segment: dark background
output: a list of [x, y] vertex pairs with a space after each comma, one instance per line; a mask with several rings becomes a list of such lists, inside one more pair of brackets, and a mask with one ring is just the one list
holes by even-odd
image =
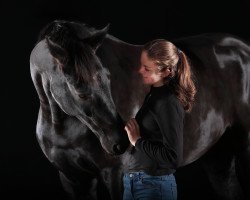
[[[79, 1], [73, 0], [69, 1], [51, 0], [17, 1], [8, 0], [0, 2], [1, 20], [1, 56], [2, 106], [3, 110], [1, 119], [2, 123], [0, 161], [1, 172], [0, 177], [0, 199], [7, 199], [11, 199], [15, 197], [27, 199], [65, 199], [56, 171], [43, 154], [36, 140], [35, 129], [39, 105], [37, 94], [32, 83], [29, 68], [29, 55], [36, 42], [39, 30], [49, 22], [55, 19], [77, 20], [99, 29], [110, 23], [109, 33], [122, 40], [134, 44], [142, 44], [154, 38], [165, 38], [170, 40], [175, 38], [209, 32], [225, 32], [237, 35], [248, 40], [250, 36], [249, 19], [249, 4], [246, 0], [216, 1], [200, 1], [196, 3], [191, 1], [176, 1], [172, 0], [147, 2], [133, 1], [117, 1], [113, 3], [105, 1]], [[194, 164], [189, 166], [189, 175], [183, 175], [183, 182], [189, 184], [188, 193], [204, 193], [207, 199], [212, 199], [212, 192], [207, 182], [202, 180], [206, 175]], [[191, 184], [196, 181], [200, 184]], [[8, 195], [3, 198], [2, 195]]]

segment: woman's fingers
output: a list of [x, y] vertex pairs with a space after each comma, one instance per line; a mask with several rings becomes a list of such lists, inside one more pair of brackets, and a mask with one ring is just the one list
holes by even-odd
[[126, 125], [124, 129], [125, 129], [126, 132], [129, 132], [129, 129], [127, 125]]
[[129, 123], [130, 126], [134, 133], [135, 131], [136, 133], [139, 132], [139, 126], [135, 119], [134, 118], [130, 120]]
[[126, 127], [130, 130], [134, 129], [133, 128], [133, 124], [132, 126], [131, 122], [127, 122]]
[[136, 120], [136, 119], [133, 118], [131, 121], [133, 124], [133, 125], [138, 132], [139, 130], [139, 126]]
[[127, 126], [131, 129], [134, 129], [134, 125], [132, 120], [129, 120], [126, 125]]
[[126, 130], [128, 134], [138, 134], [139, 132], [139, 126], [137, 122], [133, 117], [132, 119], [130, 119], [127, 123], [125, 127], [125, 131]]
[[138, 138], [140, 138], [139, 126], [135, 119], [133, 118], [134, 119], [130, 119], [125, 126], [125, 129], [127, 133], [129, 140], [132, 145], [136, 145], [135, 144]]

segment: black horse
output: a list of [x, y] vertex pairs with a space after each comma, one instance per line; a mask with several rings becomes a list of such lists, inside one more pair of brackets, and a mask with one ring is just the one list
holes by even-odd
[[[107, 34], [108, 27], [98, 30], [77, 22], [59, 21], [53, 21], [42, 30], [39, 39], [30, 56], [31, 76], [39, 97], [40, 105], [36, 132], [38, 141], [44, 153], [52, 164], [58, 169], [63, 186], [73, 199], [122, 199], [122, 177], [123, 169], [127, 163], [129, 142], [124, 129], [124, 121], [134, 117], [141, 105], [149, 87], [142, 84], [138, 71], [142, 46], [129, 44]], [[220, 139], [224, 135], [230, 133], [231, 139], [235, 143], [230, 151], [220, 151], [218, 155], [210, 156], [204, 161], [210, 182], [221, 199], [237, 199], [235, 196], [250, 199], [249, 187], [250, 183], [250, 46], [245, 42], [237, 37], [226, 34], [204, 34], [196, 36], [184, 38], [173, 41], [176, 45], [186, 53], [190, 61], [196, 80], [197, 94], [195, 104], [191, 113], [185, 115], [184, 136], [184, 154], [183, 167], [195, 161], [208, 152]]]

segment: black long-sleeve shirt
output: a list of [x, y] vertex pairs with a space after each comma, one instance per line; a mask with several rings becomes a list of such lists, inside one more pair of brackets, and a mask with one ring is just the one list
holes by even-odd
[[181, 104], [175, 95], [170, 90], [166, 84], [160, 87], [151, 87], [150, 91], [147, 95], [142, 106], [135, 117], [139, 125], [140, 129], [141, 138], [137, 140], [134, 147], [131, 152], [129, 162], [128, 171], [144, 171], [152, 175], [161, 175], [174, 173], [176, 169], [182, 160], [183, 152], [183, 136], [184, 110]]

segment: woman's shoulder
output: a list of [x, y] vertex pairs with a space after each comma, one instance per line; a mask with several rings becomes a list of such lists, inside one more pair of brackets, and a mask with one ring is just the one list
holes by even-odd
[[163, 110], [165, 110], [173, 108], [184, 112], [183, 106], [182, 105], [180, 101], [174, 93], [170, 91], [166, 91], [165, 93], [160, 93], [156, 95], [154, 95], [150, 103], [151, 105], [150, 104], [151, 111], [156, 112], [154, 113], [161, 112]]
[[177, 104], [179, 100], [178, 100], [177, 96], [173, 93], [169, 91], [168, 91], [164, 93], [155, 94], [157, 95], [152, 95], [152, 97], [150, 103], [154, 108], [156, 108], [160, 107], [164, 105], [175, 104]]

